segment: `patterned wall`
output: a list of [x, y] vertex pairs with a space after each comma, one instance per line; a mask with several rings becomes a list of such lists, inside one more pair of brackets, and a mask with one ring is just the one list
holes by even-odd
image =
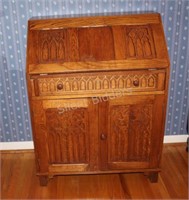
[[186, 127], [188, 104], [188, 81], [189, 65], [188, 61], [189, 49], [188, 41], [189, 17], [189, 0], [76, 0], [78, 1], [70, 0], [0, 0], [0, 113], [0, 141], [28, 141], [32, 140], [31, 129], [27, 96], [25, 76], [26, 45], [27, 31], [27, 20], [33, 16], [54, 15], [89, 13], [118, 12], [128, 12], [153, 11], [161, 13], [165, 31], [171, 63], [171, 76], [169, 92], [169, 100], [165, 133], [166, 135], [179, 134], [186, 134]]

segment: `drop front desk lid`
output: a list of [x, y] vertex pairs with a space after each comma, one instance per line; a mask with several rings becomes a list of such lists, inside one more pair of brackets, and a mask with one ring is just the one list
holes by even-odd
[[130, 15], [124, 14], [120, 15], [82, 16], [47, 18], [34, 18], [28, 21], [28, 35], [27, 58], [27, 72], [30, 74], [53, 73], [62, 73], [92, 71], [120, 70], [139, 69], [150, 69], [167, 68], [169, 65], [169, 61], [165, 39], [160, 15], [156, 13], [146, 14], [134, 14]]

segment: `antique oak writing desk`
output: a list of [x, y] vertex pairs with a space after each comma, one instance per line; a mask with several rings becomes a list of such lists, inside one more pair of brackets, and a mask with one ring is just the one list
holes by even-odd
[[41, 185], [46, 185], [49, 179], [56, 175], [137, 172], [144, 172], [152, 182], [156, 182], [160, 168], [160, 161], [163, 141], [169, 71], [169, 61], [161, 19], [159, 14], [143, 14], [104, 16], [81, 16], [33, 19], [29, 20], [28, 27], [27, 66], [27, 80], [33, 132], [37, 171]]

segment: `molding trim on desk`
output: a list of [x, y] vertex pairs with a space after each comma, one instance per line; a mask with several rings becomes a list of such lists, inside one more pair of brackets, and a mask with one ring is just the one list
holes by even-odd
[[[27, 141], [25, 142], [0, 142], [0, 150], [19, 150], [30, 149], [34, 149], [33, 141]], [[164, 143], [175, 143], [186, 142], [188, 137], [189, 137], [189, 135], [166, 135], [168, 136], [164, 136]]]

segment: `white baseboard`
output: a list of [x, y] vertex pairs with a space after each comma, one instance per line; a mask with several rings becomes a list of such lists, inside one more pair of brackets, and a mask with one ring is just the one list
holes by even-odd
[[164, 143], [179, 143], [186, 142], [188, 137], [189, 137], [189, 135], [168, 135], [164, 136]]
[[30, 149], [34, 149], [33, 141], [27, 141], [25, 142], [0, 142], [0, 150], [21, 150]]
[[[28, 141], [26, 142], [0, 142], [0, 150], [19, 150], [30, 149], [34, 149], [33, 141]], [[164, 136], [164, 143], [175, 143], [186, 142], [188, 137], [189, 137], [189, 135], [172, 135], [168, 136]]]

